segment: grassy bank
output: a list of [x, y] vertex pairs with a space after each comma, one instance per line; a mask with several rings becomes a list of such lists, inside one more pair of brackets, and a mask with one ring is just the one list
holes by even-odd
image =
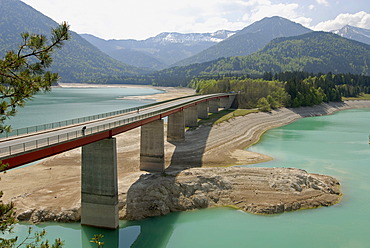
[[370, 100], [370, 94], [363, 94], [359, 97], [342, 97], [342, 100], [346, 101], [353, 100]]

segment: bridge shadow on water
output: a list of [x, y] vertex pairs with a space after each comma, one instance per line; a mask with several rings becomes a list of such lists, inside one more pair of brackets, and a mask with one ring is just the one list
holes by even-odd
[[[138, 206], [131, 202], [138, 197], [149, 197], [145, 200], [149, 201], [152, 200], [152, 204], [150, 205], [151, 211], [157, 211], [161, 212], [165, 207], [165, 202], [170, 201], [176, 203], [177, 199], [174, 195], [161, 192], [165, 197], [159, 201], [147, 195], [138, 195], [138, 192], [153, 192], [157, 191], [168, 190], [171, 186], [176, 184], [177, 175], [184, 170], [191, 168], [202, 167], [203, 154], [206, 148], [207, 141], [212, 128], [212, 124], [220, 118], [230, 113], [230, 110], [225, 110], [215, 114], [210, 114], [208, 120], [201, 120], [199, 124], [202, 127], [196, 128], [192, 128], [187, 131], [185, 135], [185, 141], [179, 142], [170, 142], [176, 147], [170, 160], [167, 164], [169, 164], [164, 173], [156, 173], [144, 174], [132, 185], [128, 191], [127, 196], [126, 211], [129, 216], [130, 212], [137, 211]], [[164, 216], [147, 218], [140, 221], [129, 221], [124, 224], [123, 229], [136, 227], [140, 227], [139, 233], [134, 241], [131, 246], [119, 246], [122, 247], [156, 247], [154, 248], [166, 247], [172, 236], [175, 228], [176, 223], [178, 223], [181, 213], [181, 209], [171, 209], [171, 213]], [[155, 179], [161, 177], [166, 177], [166, 185], [165, 189], [159, 184], [151, 184], [145, 183], [150, 179]], [[120, 237], [123, 239], [128, 239], [132, 240], [132, 237]], [[153, 186], [158, 188], [153, 191]]]

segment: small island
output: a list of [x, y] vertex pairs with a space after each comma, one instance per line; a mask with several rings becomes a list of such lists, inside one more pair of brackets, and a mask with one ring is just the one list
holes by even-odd
[[290, 168], [251, 168], [229, 167], [227, 168], [196, 168], [183, 171], [175, 171], [163, 174], [150, 174], [142, 175], [130, 188], [127, 192], [121, 195], [122, 208], [119, 216], [129, 220], [143, 219], [148, 217], [164, 215], [173, 212], [205, 208], [230, 206], [255, 214], [275, 214], [293, 210], [314, 208], [333, 205], [339, 202], [341, 195], [338, 181], [332, 177], [314, 174], [310, 174], [303, 170]]

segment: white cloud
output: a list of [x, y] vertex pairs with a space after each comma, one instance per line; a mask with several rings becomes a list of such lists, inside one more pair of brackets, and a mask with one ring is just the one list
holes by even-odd
[[216, 31], [220, 29], [229, 29], [234, 30], [244, 28], [246, 24], [242, 22], [240, 17], [229, 18], [230, 12], [226, 11], [224, 7], [231, 4], [235, 5], [236, 1], [224, 0], [188, 0], [184, 1], [170, 0], [106, 0], [104, 1], [98, 0], [21, 0], [58, 22], [66, 21], [71, 25], [71, 29], [79, 33], [90, 33], [105, 39], [124, 38], [144, 39], [158, 34], [161, 32], [169, 32], [173, 31], [182, 32], [195, 32], [197, 27], [199, 32], [208, 31], [209, 32]]
[[248, 7], [260, 5], [270, 5], [271, 3], [271, 1], [269, 0], [246, 0], [248, 1], [244, 0], [241, 0], [237, 1], [238, 4]]
[[317, 3], [321, 5], [328, 6], [329, 6], [329, 4], [327, 0], [316, 0]]
[[292, 19], [291, 20], [297, 23], [301, 24], [305, 27], [309, 27], [312, 22], [312, 18], [305, 17], [301, 16], [303, 17], [299, 17]]
[[272, 3], [273, 0], [188, 0], [184, 1], [174, 0], [104, 0], [22, 0], [46, 15], [52, 18], [57, 22], [66, 21], [71, 25], [71, 29], [79, 33], [89, 33], [105, 39], [125, 39], [130, 38], [139, 39], [143, 39], [154, 36], [162, 32], [213, 32], [221, 29], [238, 30], [243, 28], [265, 17], [278, 16], [307, 23], [307, 19], [301, 18], [302, 14], [298, 14], [299, 5], [294, 3], [290, 4], [276, 3]]
[[330, 31], [340, 29], [346, 25], [350, 25], [362, 28], [370, 29], [370, 14], [364, 11], [360, 11], [360, 12], [354, 14], [344, 13], [338, 15], [334, 20], [330, 20], [322, 22], [311, 28], [315, 29], [313, 30], [317, 30]]
[[248, 13], [243, 16], [243, 20], [250, 23], [260, 20], [265, 17], [279, 16], [291, 19], [291, 20], [299, 17], [299, 15], [297, 11], [300, 5], [296, 4], [282, 4], [284, 3], [274, 4], [268, 0], [258, 1], [260, 0], [251, 0], [246, 3], [251, 7], [252, 7], [250, 13]]
[[[58, 22], [66, 21], [71, 25], [71, 29], [79, 33], [89, 33], [105, 39], [145, 39], [156, 35], [162, 32], [213, 32], [221, 29], [238, 30], [266, 17], [281, 16], [309, 27], [313, 19], [324, 18], [328, 15], [306, 17], [304, 10], [313, 15], [312, 9], [318, 9], [318, 5], [323, 6], [328, 4], [330, 0], [313, 0], [311, 5], [304, 5], [302, 1], [294, 0], [285, 1], [275, 0], [159, 0], [76, 0], [21, 0]], [[327, 29], [345, 17], [316, 25], [321, 29]], [[361, 12], [366, 14], [356, 18], [362, 19], [348, 24], [367, 26], [366, 16], [367, 12]], [[333, 8], [338, 5], [332, 4]]]
[[[204, 33], [217, 31], [221, 29], [225, 29], [233, 31], [235, 30], [239, 30], [245, 27], [245, 23], [241, 22], [230, 22], [228, 19], [224, 18], [217, 17], [213, 17], [208, 19], [203, 22], [194, 22], [192, 26], [187, 29], [182, 28], [182, 32], [186, 33], [193, 32], [196, 30], [196, 32], [200, 32]], [[220, 28], [220, 27], [224, 27], [225, 28]], [[177, 27], [180, 28], [182, 27]]]

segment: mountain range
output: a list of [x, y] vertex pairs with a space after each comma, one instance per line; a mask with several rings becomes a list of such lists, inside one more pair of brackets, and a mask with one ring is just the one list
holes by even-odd
[[[313, 31], [301, 25], [284, 18], [275, 16], [263, 19], [252, 24], [239, 31], [227, 31], [223, 30], [212, 33], [192, 33], [188, 34], [172, 33], [162, 33], [156, 36], [142, 41], [132, 40], [104, 40], [91, 35], [83, 34], [81, 36], [104, 52], [116, 59], [129, 64], [139, 67], [149, 68], [156, 70], [178, 66], [184, 66], [192, 64], [207, 62], [221, 58], [225, 58], [235, 56], [245, 56], [256, 52], [263, 48], [275, 38], [286, 37], [291, 37], [312, 32]], [[346, 38], [370, 44], [370, 30], [355, 27], [346, 25], [343, 29], [332, 31], [332, 32]]]
[[143, 40], [104, 40], [88, 34], [81, 34], [81, 36], [105, 53], [114, 58], [125, 63], [133, 65], [138, 67], [149, 68], [157, 70], [166, 68], [179, 61], [192, 56], [220, 42], [236, 33], [231, 31], [223, 30], [212, 33], [196, 33], [184, 34], [172, 32], [173, 33], [162, 33], [154, 37]]
[[[110, 57], [82, 38], [75, 32], [71, 31], [71, 40], [66, 42], [62, 49], [57, 49], [53, 55], [53, 62], [51, 70], [58, 72], [63, 82], [94, 82], [99, 81], [101, 82], [107, 78], [118, 78], [124, 76], [131, 76], [144, 73], [145, 71], [130, 65], [125, 64]], [[49, 37], [51, 29], [57, 27], [57, 23], [31, 7], [18, 0], [1, 0], [0, 17], [0, 55], [3, 56], [8, 50], [16, 50], [21, 43], [22, 39], [20, 34], [24, 32], [43, 34]]]
[[139, 67], [150, 68], [156, 70], [167, 68], [174, 66], [180, 66], [211, 61], [222, 57], [239, 56], [243, 56], [251, 54], [263, 48], [269, 42], [275, 38], [282, 37], [289, 37], [311, 32], [311, 30], [289, 20], [281, 17], [273, 17], [269, 18], [265, 18], [239, 31], [234, 31], [221, 30], [214, 33], [192, 33], [188, 34], [172, 33], [163, 33], [151, 38], [142, 41], [132, 40], [104, 40], [88, 34], [82, 34], [81, 36], [104, 52], [116, 59], [129, 64]]
[[[306, 70], [310, 72], [349, 72], [369, 75], [369, 46], [364, 44], [370, 44], [370, 30], [348, 26], [330, 33], [315, 32], [287, 19], [279, 17], [270, 17], [261, 20], [239, 31], [231, 31], [223, 30], [212, 33], [194, 33], [190, 34], [170, 33], [162, 33], [154, 37], [142, 41], [132, 40], [105, 40], [86, 34], [81, 36], [71, 31], [72, 39], [65, 44], [62, 49], [55, 52], [52, 70], [60, 73], [63, 82], [103, 82], [118, 83], [126, 82], [167, 84], [171, 79], [171, 85], [184, 85], [191, 76], [222, 74], [227, 73], [260, 74], [264, 72], [276, 72], [284, 70]], [[52, 27], [56, 27], [57, 23], [31, 7], [18, 0], [1, 0], [0, 17], [0, 55], [11, 49], [17, 49], [21, 41], [20, 33], [25, 32], [38, 33], [48, 35]]]
[[267, 44], [264, 48], [257, 52], [246, 56], [235, 56], [226, 58], [222, 58], [212, 61], [184, 66], [174, 67], [151, 74], [154, 82], [158, 84], [172, 86], [179, 84], [185, 86], [195, 77], [214, 77], [218, 75], [241, 75], [262, 76], [265, 72], [274, 73], [289, 71], [301, 71], [315, 73], [350, 73], [355, 74], [370, 75], [370, 45], [345, 38], [335, 34], [326, 32], [311, 32], [298, 36], [277, 38]]
[[295, 36], [311, 32], [311, 30], [289, 20], [284, 18], [274, 16], [276, 17], [264, 18], [243, 29], [227, 39], [203, 51], [196, 55], [176, 63], [176, 65], [186, 65], [214, 60], [222, 57], [243, 56], [251, 54], [261, 49], [275, 38]]

